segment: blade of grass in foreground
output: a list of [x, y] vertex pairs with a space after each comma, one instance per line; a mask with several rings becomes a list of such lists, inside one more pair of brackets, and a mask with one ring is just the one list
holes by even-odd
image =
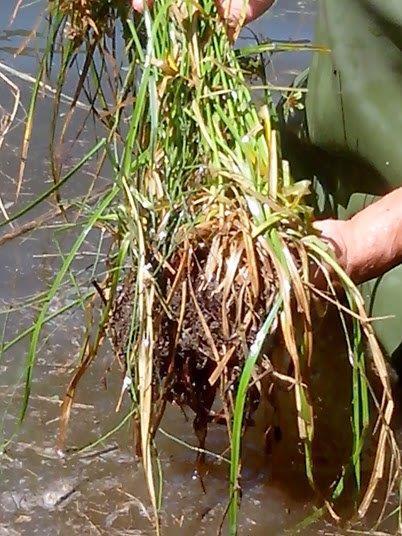
[[4, 220], [0, 223], [0, 228], [16, 220], [21, 217], [27, 213], [32, 209], [43, 201], [53, 193], [58, 190], [87, 162], [104, 146], [107, 140], [103, 138], [60, 180], [60, 181], [49, 189], [44, 192], [30, 203], [8, 219]]
[[128, 412], [113, 428], [106, 432], [95, 440], [81, 447], [69, 449], [69, 453], [77, 455], [78, 454], [82, 454], [89, 451], [93, 449], [98, 445], [105, 442], [108, 439], [120, 430], [129, 420], [136, 412], [137, 408], [132, 406]]
[[40, 334], [46, 318], [51, 301], [55, 296], [77, 253], [81, 247], [92, 228], [119, 192], [115, 185], [99, 204], [97, 209], [94, 210], [83, 230], [78, 238], [72, 247], [61, 268], [57, 274], [47, 294], [46, 300], [35, 322], [27, 357], [26, 364], [26, 376], [24, 394], [20, 417], [20, 422], [22, 422], [26, 414], [31, 388], [33, 370], [36, 359], [37, 348]]
[[252, 374], [253, 369], [262, 350], [263, 345], [280, 309], [282, 302], [281, 296], [278, 296], [271, 309], [263, 325], [258, 333], [252, 346], [251, 346], [249, 355], [245, 363], [240, 380], [236, 396], [232, 433], [231, 452], [230, 479], [229, 529], [230, 536], [235, 536], [237, 533], [237, 522], [239, 506], [239, 487], [238, 483], [241, 445], [241, 438], [243, 426], [244, 409], [247, 395], [249, 382]]
[[[78, 299], [73, 301], [58, 309], [54, 312], [50, 314], [44, 319], [43, 324], [45, 324], [51, 321], [65, 312], [75, 307], [81, 306], [86, 300], [91, 298], [95, 293], [95, 291], [91, 291]], [[1, 357], [13, 346], [19, 342], [25, 337], [31, 334], [34, 330], [34, 325], [33, 325], [19, 333], [11, 341], [7, 341], [1, 349]]]
[[15, 198], [18, 200], [25, 170], [27, 161], [30, 142], [32, 134], [35, 112], [39, 93], [42, 83], [42, 78], [45, 72], [45, 67], [46, 59], [51, 52], [53, 46], [60, 26], [63, 18], [57, 10], [54, 17], [53, 17], [47, 40], [45, 51], [39, 66], [29, 105], [27, 117], [25, 123], [25, 128], [22, 147], [20, 168], [19, 173]]
[[261, 43], [257, 45], [253, 45], [239, 49], [237, 55], [239, 58], [262, 53], [273, 52], [302, 52], [307, 51], [312, 52], [329, 53], [330, 49], [326, 47], [309, 43], [287, 42], [276, 41], [276, 42]]

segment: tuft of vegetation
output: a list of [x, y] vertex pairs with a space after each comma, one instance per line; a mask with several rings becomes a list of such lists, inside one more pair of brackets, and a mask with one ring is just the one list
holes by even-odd
[[[26, 410], [41, 330], [49, 317], [49, 307], [89, 232], [96, 226], [104, 227], [112, 238], [108, 277], [98, 283], [102, 299], [87, 298], [86, 310], [93, 323], [86, 331], [79, 365], [69, 385], [62, 409], [59, 448], [64, 446], [68, 422], [78, 382], [93, 360], [101, 344], [108, 337], [125, 372], [123, 386], [131, 398], [133, 416], [156, 523], [160, 504], [155, 436], [167, 403], [190, 407], [194, 413], [194, 429], [203, 453], [209, 423], [225, 424], [231, 448], [229, 524], [231, 533], [236, 534], [240, 496], [241, 445], [243, 433], [267, 392], [274, 407], [278, 376], [291, 390], [307, 479], [325, 508], [336, 518], [337, 501], [349, 482], [354, 481], [356, 509], [361, 517], [365, 514], [387, 469], [392, 483], [399, 468], [399, 455], [390, 426], [393, 404], [386, 365], [357, 288], [335, 262], [326, 246], [315, 235], [311, 225], [313, 214], [306, 201], [309, 182], [293, 182], [287, 161], [282, 159], [280, 141], [270, 96], [259, 109], [254, 103], [236, 53], [213, 0], [158, 0], [140, 16], [134, 16], [124, 1], [52, 0], [49, 4], [49, 37], [32, 98], [22, 152], [27, 155], [40, 83], [45, 73], [52, 77], [53, 61], [58, 60], [57, 85], [51, 135], [53, 150], [57, 140], [64, 139], [81, 98], [86, 98], [90, 108], [84, 121], [93, 116], [105, 134], [73, 171], [98, 153], [100, 170], [106, 160], [114, 171], [110, 186], [85, 212], [80, 233], [49, 289], [30, 334], [23, 416]], [[310, 387], [315, 344], [314, 321], [326, 302], [334, 305], [342, 322], [352, 375], [350, 411], [344, 426], [352, 426], [353, 442], [348, 465], [341, 468], [330, 490], [322, 491], [316, 479], [313, 450], [317, 401]], [[67, 76], [76, 63], [79, 67], [76, 91], [64, 122], [59, 124], [59, 109]], [[40, 199], [55, 195], [61, 211], [65, 210], [59, 189], [73, 176], [72, 170], [64, 174], [54, 152], [52, 162], [54, 185]], [[375, 443], [375, 457], [368, 472], [362, 467], [368, 438]], [[316, 288], [311, 276], [319, 270], [327, 284], [325, 291]], [[335, 274], [343, 289], [346, 300], [334, 290], [330, 274]], [[370, 385], [368, 370], [375, 372], [376, 386]]]

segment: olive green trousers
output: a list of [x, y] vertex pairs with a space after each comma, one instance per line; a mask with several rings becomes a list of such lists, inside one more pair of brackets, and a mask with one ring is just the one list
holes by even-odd
[[[314, 173], [318, 194], [317, 210], [324, 216], [347, 218], [391, 189], [402, 186], [402, 0], [319, 0], [319, 10], [315, 42], [328, 48], [329, 52], [315, 53], [310, 70], [306, 103], [308, 132], [312, 150], [305, 153], [310, 160], [303, 173]], [[371, 317], [393, 316], [389, 319], [375, 321], [376, 334], [388, 355], [396, 357], [400, 353], [402, 358], [402, 265], [380, 278], [362, 285], [362, 292]]]

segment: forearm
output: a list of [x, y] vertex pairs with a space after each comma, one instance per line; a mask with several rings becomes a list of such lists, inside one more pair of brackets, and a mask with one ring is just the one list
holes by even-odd
[[361, 211], [349, 220], [350, 232], [350, 241], [353, 241], [353, 247], [348, 247], [346, 255], [346, 268], [353, 280], [358, 283], [368, 280], [381, 275], [396, 266], [402, 263], [402, 188], [399, 188]]

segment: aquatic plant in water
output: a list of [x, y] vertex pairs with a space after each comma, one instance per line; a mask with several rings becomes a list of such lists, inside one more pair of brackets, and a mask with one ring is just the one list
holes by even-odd
[[[225, 423], [231, 447], [229, 523], [233, 534], [237, 525], [242, 434], [265, 394], [260, 379], [269, 378], [269, 391], [275, 390], [275, 374], [286, 380], [292, 391], [299, 437], [303, 446], [306, 476], [315, 491], [317, 487], [312, 449], [316, 408], [310, 378], [314, 347], [313, 324], [318, 300], [333, 302], [342, 320], [352, 375], [350, 415], [353, 437], [350, 466], [341, 472], [324, 504], [335, 517], [336, 502], [351, 474], [360, 493], [358, 511], [364, 516], [389, 462], [391, 473], [400, 462], [390, 426], [393, 404], [386, 366], [358, 291], [311, 229], [312, 211], [305, 201], [310, 188], [307, 182], [294, 183], [287, 162], [282, 159], [279, 138], [270, 102], [258, 108], [253, 101], [230, 38], [212, 0], [192, 1], [157, 0], [143, 15], [133, 18], [122, 1], [52, 0], [48, 48], [39, 74], [50, 68], [55, 41], [62, 47], [58, 87], [59, 97], [70, 66], [83, 46], [86, 53], [71, 111], [87, 83], [92, 85], [93, 112], [106, 128], [106, 135], [88, 157], [103, 148], [116, 173], [111, 187], [94, 209], [49, 293], [50, 302], [88, 231], [106, 217], [115, 240], [110, 256], [110, 275], [104, 283], [104, 309], [96, 337], [87, 337], [80, 364], [71, 382], [63, 408], [61, 444], [78, 382], [107, 333], [125, 370], [124, 385], [131, 397], [144, 468], [153, 507], [158, 512], [155, 434], [168, 402], [190, 407], [194, 413], [194, 430], [203, 449], [209, 422]], [[35, 323], [28, 359], [27, 396], [39, 334], [47, 315], [47, 302]], [[367, 435], [375, 436], [376, 452], [369, 476], [363, 479], [362, 458]], [[125, 70], [111, 77], [106, 64], [121, 55]], [[327, 280], [327, 290], [321, 292], [310, 279], [318, 269]], [[335, 291], [329, 276], [334, 273], [345, 291], [346, 302]], [[118, 32], [124, 36], [124, 50], [109, 47]], [[380, 385], [371, 389], [366, 371], [372, 367]], [[59, 168], [54, 164], [55, 192], [61, 183]], [[33, 93], [31, 108], [33, 114], [38, 88]], [[24, 141], [30, 140], [29, 123]]]

